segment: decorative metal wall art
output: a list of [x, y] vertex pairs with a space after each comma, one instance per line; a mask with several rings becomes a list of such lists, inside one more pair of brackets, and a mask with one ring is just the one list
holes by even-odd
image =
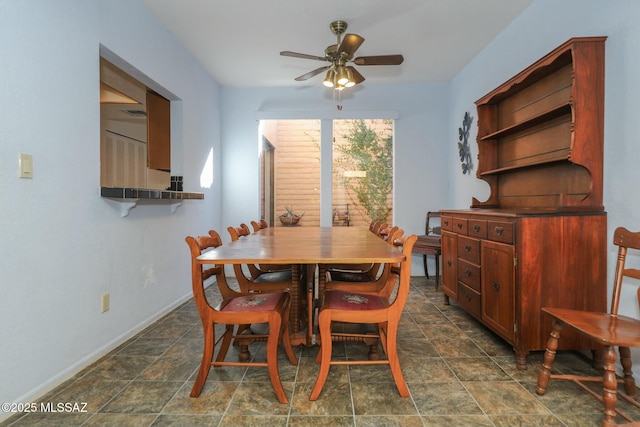
[[463, 174], [470, 173], [473, 167], [470, 149], [468, 140], [470, 127], [473, 119], [468, 112], [465, 112], [464, 119], [463, 117], [462, 127], [459, 128], [459, 136], [458, 147], [462, 170]]

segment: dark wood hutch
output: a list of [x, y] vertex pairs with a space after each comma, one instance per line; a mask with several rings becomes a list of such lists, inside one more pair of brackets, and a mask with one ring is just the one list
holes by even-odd
[[[473, 198], [470, 210], [442, 210], [442, 246], [443, 268], [442, 285], [447, 305], [450, 298], [513, 346], [518, 369], [526, 369], [526, 357], [530, 351], [544, 350], [551, 328], [551, 320], [541, 315], [540, 308], [546, 306], [605, 311], [607, 299], [606, 254], [607, 220], [603, 205], [604, 71], [606, 36], [571, 39], [476, 102], [478, 130], [478, 160], [477, 177], [489, 183], [491, 195], [484, 203]], [[566, 335], [561, 341], [562, 349], [589, 349], [593, 346], [576, 335]]]

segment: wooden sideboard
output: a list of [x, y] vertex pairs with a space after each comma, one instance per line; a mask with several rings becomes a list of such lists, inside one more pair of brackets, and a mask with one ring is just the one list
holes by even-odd
[[[442, 210], [443, 289], [446, 303], [452, 298], [471, 314], [514, 347], [518, 369], [526, 369], [526, 356], [531, 351], [544, 349], [551, 327], [551, 320], [541, 315], [540, 308], [547, 306], [606, 311], [606, 278], [607, 219], [602, 202], [603, 191], [604, 87], [604, 36], [571, 39], [476, 102], [478, 117], [478, 162], [477, 177], [488, 182], [492, 193], [484, 203], [473, 198], [470, 210]], [[566, 335], [562, 341], [563, 349], [590, 349], [593, 345], [577, 336]]]

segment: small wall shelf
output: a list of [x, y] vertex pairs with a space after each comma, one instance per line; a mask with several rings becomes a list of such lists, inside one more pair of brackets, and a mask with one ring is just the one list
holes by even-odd
[[182, 200], [200, 200], [204, 199], [204, 194], [200, 193], [177, 191], [130, 188], [101, 187], [100, 194], [101, 198], [105, 198], [119, 203], [122, 217], [128, 216], [129, 212], [141, 201], [152, 201], [170, 205], [172, 214], [176, 211], [178, 207], [182, 205]]

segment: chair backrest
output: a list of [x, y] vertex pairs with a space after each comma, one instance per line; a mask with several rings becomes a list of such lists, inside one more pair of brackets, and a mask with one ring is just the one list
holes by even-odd
[[235, 227], [229, 226], [227, 229], [232, 241], [235, 241], [239, 239], [239, 238], [243, 236], [247, 236], [251, 234], [251, 232], [249, 228], [246, 224], [243, 223], [239, 225], [241, 226]]
[[[623, 227], [615, 229], [613, 243], [618, 246], [618, 254], [617, 259], [613, 293], [610, 314], [617, 315], [622, 291], [623, 278], [631, 278], [640, 280], [640, 269], [634, 268], [630, 268], [626, 266], [626, 257], [629, 249], [640, 250], [640, 232], [632, 232]], [[639, 307], [640, 305], [640, 287], [637, 292]]]
[[208, 250], [213, 249], [222, 245], [222, 241], [218, 233], [214, 230], [210, 230], [209, 235], [196, 237], [188, 236], [184, 239], [190, 248], [192, 271], [192, 288], [195, 302], [199, 312], [203, 319], [210, 310], [215, 310], [208, 301], [205, 295], [205, 282], [213, 276], [215, 276], [218, 287], [223, 298], [229, 298], [235, 293], [227, 283], [223, 265], [206, 265], [197, 263], [196, 258]]
[[425, 232], [426, 235], [431, 234], [436, 234], [441, 235], [441, 227], [440, 220], [441, 216], [440, 212], [431, 212], [431, 211], [427, 213], [426, 219]]
[[389, 229], [388, 235], [386, 239], [389, 244], [391, 244], [396, 245], [397, 241], [402, 238], [404, 234], [404, 230], [396, 226]]
[[381, 232], [382, 231], [388, 228], [390, 226], [386, 223], [380, 222], [378, 222], [375, 226], [372, 232], [377, 235], [380, 236]]
[[[394, 263], [385, 263], [382, 268], [382, 271], [379, 276], [379, 281], [384, 283], [381, 292], [387, 298], [389, 298], [395, 287], [395, 283], [397, 280], [397, 274], [392, 274], [399, 267], [400, 263], [392, 264]], [[404, 230], [397, 227], [392, 227], [389, 231], [387, 239], [387, 243], [396, 247], [403, 248], [406, 240], [406, 236], [403, 238]], [[411, 243], [411, 248], [413, 248], [413, 243]], [[380, 264], [378, 264], [378, 268], [380, 268]]]
[[253, 221], [252, 219], [251, 223], [254, 230], [254, 232], [256, 232], [262, 229], [268, 228], [269, 225], [268, 224], [265, 219], [261, 219], [258, 223], [258, 221]]
[[[232, 242], [237, 240], [242, 237], [248, 236], [252, 233], [249, 228], [246, 224], [242, 223], [237, 227], [229, 226], [227, 230], [230, 236]], [[233, 264], [234, 272], [238, 280], [242, 281], [242, 277], [246, 277], [241, 264]], [[246, 264], [249, 271], [249, 275], [252, 279], [258, 277], [260, 274], [260, 272], [256, 265], [252, 264]]]

